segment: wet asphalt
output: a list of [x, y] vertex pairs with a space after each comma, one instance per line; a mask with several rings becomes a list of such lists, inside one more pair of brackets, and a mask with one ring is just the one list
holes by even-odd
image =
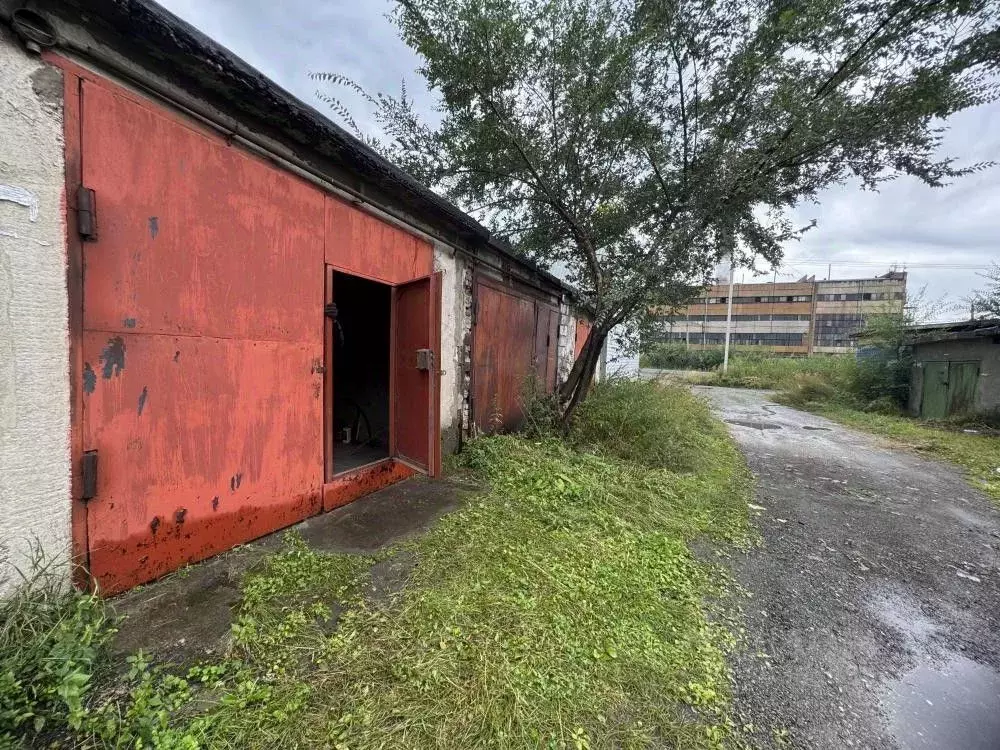
[[970, 486], [954, 467], [891, 448], [877, 439], [806, 413], [771, 403], [763, 392], [699, 387], [728, 425], [758, 480], [754, 511], [764, 545], [732, 560], [733, 574], [748, 595], [743, 604], [746, 635], [732, 660], [736, 713], [752, 745], [764, 748], [898, 748], [904, 750], [1000, 750], [1000, 511], [991, 500]]

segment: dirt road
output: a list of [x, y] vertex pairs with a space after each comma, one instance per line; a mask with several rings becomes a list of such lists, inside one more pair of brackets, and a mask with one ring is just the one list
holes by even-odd
[[873, 438], [812, 415], [773, 404], [760, 392], [712, 388], [699, 390], [716, 406], [758, 477], [757, 514], [765, 545], [734, 561], [734, 575], [751, 596], [745, 603], [747, 644], [734, 658], [736, 705], [742, 721], [756, 726], [755, 738], [762, 747], [935, 749], [939, 750], [998, 750], [1000, 746], [1000, 513], [989, 499], [966, 484], [957, 469], [889, 448]]

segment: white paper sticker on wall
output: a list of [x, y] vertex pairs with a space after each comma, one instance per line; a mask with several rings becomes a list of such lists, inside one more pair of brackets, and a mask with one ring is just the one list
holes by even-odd
[[39, 209], [39, 203], [37, 195], [26, 189], [21, 187], [0, 184], [0, 201], [9, 201], [23, 206], [28, 208], [30, 221], [35, 223], [38, 219]]

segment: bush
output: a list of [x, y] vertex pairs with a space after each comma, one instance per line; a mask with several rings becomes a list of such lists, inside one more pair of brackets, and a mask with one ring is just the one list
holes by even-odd
[[783, 393], [783, 400], [792, 405], [800, 406], [835, 401], [839, 395], [836, 389], [826, 376], [818, 373], [800, 373], [795, 376], [791, 385]]
[[838, 394], [852, 391], [857, 366], [855, 358], [847, 356], [780, 357], [749, 357], [742, 355], [731, 360], [728, 373], [717, 373], [711, 384], [723, 386], [783, 390], [796, 388], [800, 376], [809, 375], [824, 379]]
[[682, 344], [676, 343], [663, 343], [655, 346], [641, 356], [640, 361], [641, 366], [660, 369], [677, 369], [712, 370], [720, 366], [723, 361], [723, 349], [691, 349]]
[[892, 358], [873, 357], [858, 362], [852, 390], [861, 404], [886, 399], [893, 401], [897, 412], [906, 405], [909, 398], [909, 387], [911, 363], [909, 358], [902, 359]]
[[6, 598], [0, 599], [0, 746], [16, 746], [16, 738], [53, 736], [82, 728], [88, 714], [85, 702], [98, 657], [114, 632], [101, 601], [96, 596], [75, 591], [69, 588], [60, 572], [45, 564], [37, 550], [31, 570]]
[[578, 447], [646, 466], [691, 472], [709, 459], [709, 447], [717, 437], [718, 424], [712, 417], [707, 405], [682, 386], [612, 379], [598, 384], [579, 408], [570, 431], [570, 441]]

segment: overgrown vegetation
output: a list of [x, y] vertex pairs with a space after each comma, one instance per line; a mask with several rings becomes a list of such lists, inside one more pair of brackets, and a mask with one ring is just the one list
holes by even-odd
[[661, 343], [651, 347], [640, 356], [640, 366], [649, 368], [710, 371], [722, 365], [723, 361], [723, 350], [718, 348], [702, 349], [692, 349], [680, 343]]
[[716, 371], [708, 383], [719, 386], [781, 390], [793, 389], [800, 384], [816, 383], [819, 379], [839, 392], [849, 392], [853, 387], [853, 382], [857, 372], [857, 363], [853, 357], [831, 356], [815, 356], [811, 357], [734, 357], [730, 362], [728, 372]]
[[[603, 384], [579, 413], [569, 438], [500, 436], [473, 441], [461, 458], [462, 466], [489, 487], [421, 538], [379, 556], [416, 563], [403, 590], [388, 599], [373, 598], [368, 585], [372, 558], [317, 553], [292, 533], [282, 550], [246, 577], [229, 653], [221, 660], [185, 670], [157, 667], [139, 654], [111, 689], [84, 701], [80, 728], [61, 724], [63, 747], [383, 748], [388, 747], [596, 748], [601, 747], [720, 747], [732, 734], [726, 652], [733, 644], [731, 589], [722, 570], [693, 556], [689, 544], [698, 537], [743, 545], [750, 541], [747, 504], [752, 482], [738, 452], [705, 406], [685, 389], [636, 384]], [[3, 662], [22, 685], [49, 684], [44, 659], [10, 661], [33, 641], [5, 640]], [[13, 729], [31, 745], [38, 741], [29, 720]], [[97, 618], [95, 648], [106, 639], [108, 622]], [[100, 605], [89, 597], [69, 595], [69, 601]]]
[[16, 737], [28, 734], [42, 737], [83, 728], [87, 713], [84, 703], [90, 687], [96, 659], [113, 632], [99, 598], [70, 591], [62, 581], [61, 571], [53, 570], [53, 563], [44, 561], [36, 548], [31, 572], [19, 577], [18, 584], [8, 596], [0, 599], [0, 748], [14, 743]]

